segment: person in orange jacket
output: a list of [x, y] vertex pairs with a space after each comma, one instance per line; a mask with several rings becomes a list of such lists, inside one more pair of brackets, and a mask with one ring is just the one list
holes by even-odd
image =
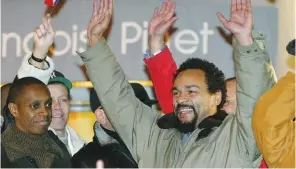
[[[264, 158], [269, 168], [295, 168], [295, 74], [289, 71], [285, 76], [278, 81], [274, 86], [259, 99], [254, 110], [253, 117], [252, 125], [254, 134], [258, 147]], [[292, 40], [287, 47], [287, 51], [292, 55], [295, 55], [295, 40]]]

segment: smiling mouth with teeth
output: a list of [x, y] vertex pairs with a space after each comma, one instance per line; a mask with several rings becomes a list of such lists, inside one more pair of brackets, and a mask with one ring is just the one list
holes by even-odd
[[51, 116], [54, 118], [62, 118], [64, 116]]
[[187, 107], [183, 106], [179, 106], [181, 107], [177, 108], [177, 113], [180, 114], [184, 114], [193, 112], [195, 110], [190, 106], [185, 106]]

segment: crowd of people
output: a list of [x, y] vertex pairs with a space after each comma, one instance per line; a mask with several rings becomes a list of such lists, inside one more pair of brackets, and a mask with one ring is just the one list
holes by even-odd
[[[291, 71], [277, 82], [274, 70], [265, 47], [266, 40], [264, 34], [253, 30], [253, 14], [250, 0], [231, 0], [231, 11], [229, 20], [221, 13], [217, 13], [218, 18], [225, 28], [233, 34], [233, 42], [235, 77], [226, 79], [219, 66], [198, 57], [188, 59], [177, 67], [169, 48], [165, 45], [164, 36], [177, 19], [182, 19], [175, 15], [176, 3], [169, 1], [163, 3], [161, 9], [155, 8], [148, 28], [148, 48], [143, 58], [154, 86], [157, 101], [150, 99], [144, 87], [137, 83], [129, 83], [116, 58], [103, 36], [110, 25], [113, 12], [113, 0], [100, 0], [99, 4], [94, 0], [92, 14], [87, 30], [88, 48], [84, 53], [77, 53], [82, 59], [94, 88], [90, 89], [90, 107], [96, 118], [93, 128], [94, 132], [93, 141], [87, 144], [67, 123], [69, 118], [72, 83], [60, 72], [55, 70], [53, 61], [47, 53], [55, 38], [55, 32], [51, 22], [51, 17], [48, 13], [34, 32], [35, 47], [32, 55], [24, 57], [14, 81], [1, 87], [1, 167], [6, 168], [97, 168], [181, 168], [275, 168], [279, 167], [295, 168], [295, 74]], [[295, 40], [287, 51], [295, 56]], [[158, 102], [163, 114], [158, 113], [152, 106]]]

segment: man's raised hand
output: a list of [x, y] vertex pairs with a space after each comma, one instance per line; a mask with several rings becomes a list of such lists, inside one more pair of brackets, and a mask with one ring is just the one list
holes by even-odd
[[89, 47], [92, 47], [97, 41], [101, 39], [104, 33], [108, 27], [110, 23], [112, 17], [113, 9], [113, 0], [100, 0], [99, 9], [97, 6], [98, 3], [97, 0], [94, 0], [93, 3], [93, 10], [92, 14], [87, 30], [87, 35], [89, 42]]
[[253, 40], [251, 35], [253, 23], [253, 16], [251, 4], [250, 0], [231, 0], [231, 13], [230, 20], [227, 20], [223, 14], [221, 13], [217, 13], [217, 16], [226, 29], [230, 31], [236, 37], [238, 41], [241, 45], [245, 46], [249, 45], [253, 43]]
[[171, 1], [167, 2], [163, 2], [161, 9], [155, 8], [154, 11], [153, 16], [149, 23], [148, 30], [148, 41], [149, 47], [151, 52], [153, 53], [159, 50], [164, 47], [164, 37], [169, 28], [170, 28], [177, 19], [178, 18], [174, 16], [175, 12], [176, 5], [175, 2], [169, 2]]
[[35, 47], [33, 53], [34, 57], [44, 60], [46, 58], [48, 51], [50, 47], [53, 43], [55, 36], [55, 32], [51, 24], [51, 19], [50, 14], [47, 14], [45, 18], [43, 18], [43, 22], [37, 28], [34, 33], [34, 39]]

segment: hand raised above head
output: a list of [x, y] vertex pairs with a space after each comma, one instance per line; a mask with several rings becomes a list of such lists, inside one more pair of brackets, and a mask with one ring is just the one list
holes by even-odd
[[241, 45], [248, 45], [252, 44], [253, 40], [252, 41], [251, 35], [253, 23], [253, 16], [251, 4], [251, 0], [231, 0], [231, 13], [230, 20], [227, 20], [223, 14], [219, 12], [218, 14], [217, 12], [217, 16], [226, 29], [230, 31], [237, 39]]
[[176, 5], [175, 2], [171, 2], [169, 1], [163, 3], [161, 9], [155, 8], [154, 11], [153, 16], [149, 23], [148, 29], [149, 43], [148, 42], [151, 52], [156, 52], [154, 51], [158, 50], [164, 46], [164, 37], [169, 28], [170, 28], [177, 19], [176, 15], [174, 17]]
[[97, 6], [98, 3], [97, 0], [94, 0], [93, 3], [93, 10], [92, 14], [87, 30], [87, 35], [89, 42], [89, 46], [92, 47], [92, 45], [96, 42], [101, 39], [104, 33], [107, 29], [110, 23], [112, 17], [113, 11], [113, 0], [100, 0], [99, 9]]
[[55, 32], [52, 26], [51, 22], [51, 18], [50, 14], [47, 14], [45, 18], [43, 18], [42, 23], [37, 28], [34, 33], [34, 42], [35, 46], [33, 54], [36, 58], [44, 60], [47, 55], [47, 53], [50, 47], [53, 43], [55, 36]]

